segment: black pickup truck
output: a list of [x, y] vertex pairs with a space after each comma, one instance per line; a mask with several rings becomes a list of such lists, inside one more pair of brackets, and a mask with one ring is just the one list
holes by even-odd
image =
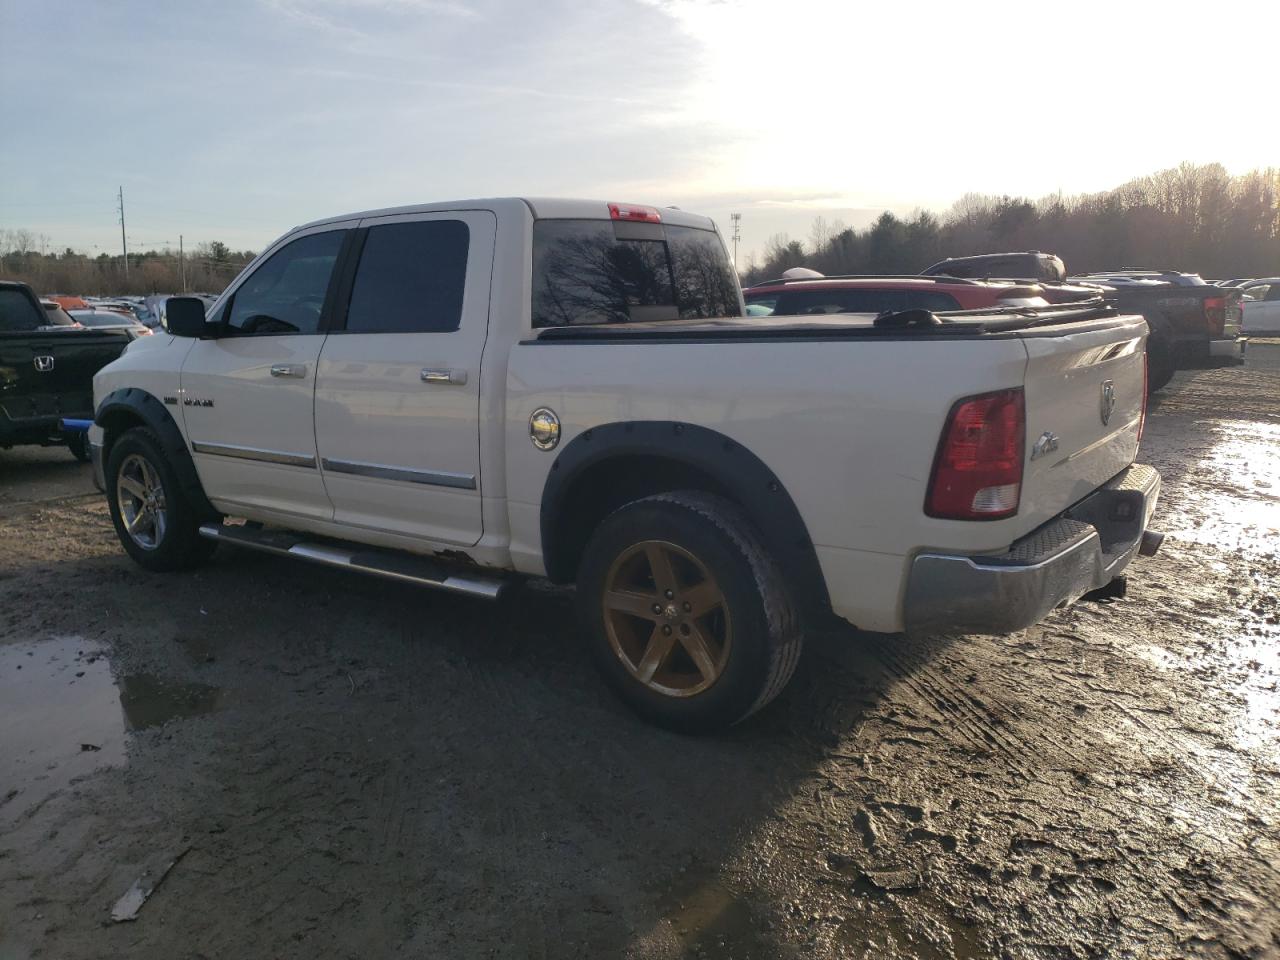
[[1241, 336], [1241, 294], [1238, 290], [1188, 281], [1193, 275], [1178, 275], [1179, 281], [1155, 279], [1174, 273], [1150, 271], [1130, 277], [1120, 273], [1068, 279], [1063, 261], [1057, 256], [1035, 251], [947, 258], [923, 270], [922, 275], [1039, 283], [1046, 299], [1056, 304], [1100, 296], [1124, 313], [1142, 315], [1148, 322], [1148, 390], [1156, 390], [1168, 383], [1176, 370], [1243, 364], [1247, 340]]
[[39, 300], [25, 283], [0, 281], [0, 448], [7, 449], [17, 445], [66, 445], [78, 459], [87, 460], [89, 453], [84, 433], [63, 434], [58, 424], [62, 418], [93, 419], [92, 378], [98, 370], [118, 357], [130, 341], [126, 334], [110, 331], [50, 326]]

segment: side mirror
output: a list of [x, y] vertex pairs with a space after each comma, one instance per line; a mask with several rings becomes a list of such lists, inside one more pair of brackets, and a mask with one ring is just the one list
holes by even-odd
[[171, 297], [165, 305], [166, 325], [169, 333], [181, 337], [200, 338], [214, 335], [214, 326], [206, 322], [205, 305], [203, 301], [194, 297]]

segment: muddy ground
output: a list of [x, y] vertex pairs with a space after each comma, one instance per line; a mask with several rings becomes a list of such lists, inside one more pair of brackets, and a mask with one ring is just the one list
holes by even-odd
[[[1010, 637], [943, 636], [919, 640], [845, 633], [814, 638], [796, 680], [780, 702], [723, 738], [685, 739], [640, 725], [603, 692], [577, 647], [564, 594], [530, 586], [496, 606], [230, 550], [196, 575], [151, 576], [125, 560], [84, 469], [62, 451], [0, 452], [0, 958], [403, 957], [1255, 957], [1280, 955], [1280, 341], [1254, 343], [1248, 368], [1180, 374], [1153, 406], [1141, 457], [1163, 470], [1166, 488], [1156, 524], [1172, 534], [1161, 555], [1134, 567], [1127, 600], [1060, 611], [1039, 627]], [[132, 922], [111, 923], [112, 905], [141, 878], [146, 889], [164, 877]]]

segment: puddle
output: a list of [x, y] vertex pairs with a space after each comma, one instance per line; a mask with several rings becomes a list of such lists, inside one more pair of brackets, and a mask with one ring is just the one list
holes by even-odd
[[676, 936], [683, 946], [685, 955], [718, 960], [768, 960], [778, 955], [776, 947], [767, 936], [762, 922], [745, 899], [739, 897], [717, 880], [711, 879], [666, 904], [666, 915]]
[[0, 814], [14, 815], [95, 770], [122, 765], [126, 759], [127, 733], [173, 720], [210, 712], [219, 706], [221, 691], [209, 686], [166, 684], [147, 674], [114, 679], [103, 647], [69, 635], [40, 642], [0, 645], [0, 703], [3, 707], [3, 721], [0, 725]]
[[122, 678], [119, 682], [119, 701], [124, 713], [125, 722], [128, 730], [137, 730], [160, 725], [170, 720], [191, 717], [213, 712], [220, 705], [222, 694], [218, 688], [200, 684], [174, 684], [165, 682], [149, 674], [138, 674]]
[[1280, 459], [1273, 454], [1280, 445], [1280, 426], [1257, 422], [1247, 423], [1216, 421], [1212, 426], [1214, 441], [1207, 453], [1194, 464], [1180, 490], [1181, 509], [1163, 521], [1175, 537], [1229, 550], [1260, 554], [1272, 554], [1280, 537]]

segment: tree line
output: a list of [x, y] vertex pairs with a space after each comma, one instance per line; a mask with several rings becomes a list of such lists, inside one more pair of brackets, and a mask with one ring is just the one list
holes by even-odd
[[1060, 255], [1071, 273], [1139, 267], [1174, 269], [1200, 273], [1207, 278], [1256, 277], [1280, 275], [1280, 169], [1269, 168], [1231, 177], [1220, 164], [1198, 165], [1184, 164], [1103, 192], [1070, 196], [1058, 194], [1036, 200], [1020, 197], [967, 194], [942, 216], [921, 209], [905, 220], [886, 211], [869, 227], [860, 231], [816, 217], [808, 244], [782, 234], [771, 237], [762, 255], [749, 260], [743, 276], [744, 284], [775, 278], [790, 267], [803, 266], [828, 274], [913, 274], [946, 257], [1009, 251], [1038, 250]]
[[[781, 233], [771, 237], [762, 254], [749, 258], [742, 277], [745, 284], [775, 278], [790, 267], [805, 266], [827, 274], [914, 274], [944, 257], [1032, 249], [1059, 254], [1073, 273], [1129, 267], [1161, 267], [1198, 272], [1208, 278], [1280, 275], [1280, 168], [1269, 168], [1231, 177], [1220, 164], [1184, 164], [1103, 192], [1068, 196], [1057, 194], [1035, 200], [1020, 197], [967, 194], [942, 215], [920, 209], [906, 219], [887, 211], [862, 231], [817, 217], [807, 244]], [[252, 251], [233, 251], [218, 241], [196, 245], [182, 257], [170, 249], [129, 254], [127, 274], [123, 257], [104, 253], [91, 257], [70, 248], [50, 253], [48, 238], [29, 230], [0, 230], [0, 278], [27, 281], [37, 292], [106, 295], [221, 291], [255, 255]]]
[[38, 295], [61, 294], [102, 296], [189, 292], [218, 293], [257, 255], [251, 251], [234, 251], [219, 241], [198, 244], [182, 253], [169, 249], [128, 253], [127, 272], [123, 255], [102, 253], [92, 257], [68, 247], [60, 251], [50, 251], [48, 237], [26, 230], [0, 230], [0, 279], [28, 282]]

